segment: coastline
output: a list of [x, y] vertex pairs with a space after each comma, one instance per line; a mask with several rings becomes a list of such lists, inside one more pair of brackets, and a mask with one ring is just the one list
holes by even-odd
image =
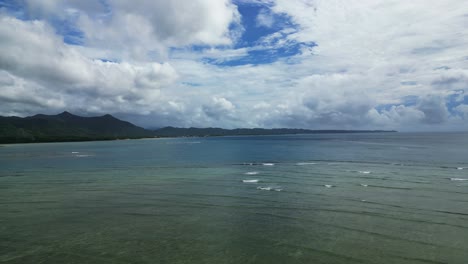
[[44, 140], [34, 141], [12, 142], [0, 142], [0, 147], [3, 146], [22, 144], [32, 144], [55, 143], [63, 143], [86, 142], [114, 141], [133, 140], [162, 139], [187, 138], [202, 138], [225, 137], [253, 137], [260, 136], [258, 137], [267, 136], [280, 136], [295, 135], [299, 136], [304, 135], [323, 135], [330, 134], [328, 135], [337, 134], [372, 134], [395, 133], [399, 133], [399, 131], [356, 131], [346, 131], [344, 130], [340, 132], [325, 132], [303, 133], [296, 133], [274, 134], [251, 134], [229, 135], [200, 135], [178, 136], [159, 136], [149, 137], [127, 138], [113, 138], [79, 139], [74, 139], [70, 140], [66, 139], [60, 140]]

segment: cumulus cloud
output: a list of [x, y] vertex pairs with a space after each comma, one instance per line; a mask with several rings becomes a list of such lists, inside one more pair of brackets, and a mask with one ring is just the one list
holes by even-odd
[[223, 118], [227, 118], [231, 119], [235, 118], [234, 112], [235, 110], [235, 106], [230, 101], [225, 98], [219, 97], [213, 97], [211, 101], [207, 104], [203, 106], [203, 110], [206, 115], [210, 118], [217, 120], [221, 120]]
[[[18, 16], [4, 8], [0, 13], [0, 115], [26, 115], [41, 112], [51, 113], [66, 110], [87, 114], [108, 112], [150, 127], [169, 125], [238, 127], [242, 126], [367, 129], [428, 130], [444, 127], [449, 129], [466, 128], [468, 123], [465, 97], [468, 87], [468, 60], [466, 56], [468, 16], [468, 2], [459, 0], [437, 1], [404, 1], [288, 0], [259, 0], [131, 1], [116, 0], [100, 1], [83, 1], [73, 0], [41, 1], [21, 0], [23, 14]], [[246, 46], [242, 35], [246, 29], [238, 5], [252, 5], [259, 11], [252, 16], [255, 30], [268, 33]], [[267, 63], [247, 63], [233, 66], [228, 63], [259, 53], [277, 55], [280, 48], [286, 55]], [[316, 43], [314, 47], [297, 43]], [[69, 25], [65, 30], [59, 23]]]
[[423, 122], [431, 124], [439, 124], [444, 122], [449, 118], [449, 113], [446, 106], [445, 101], [442, 97], [434, 96], [427, 96], [422, 99], [417, 106], [417, 109], [424, 113]]
[[[305, 74], [302, 80], [313, 80], [308, 89], [321, 93], [324, 87], [337, 98], [344, 93], [350, 95], [367, 95], [352, 101], [353, 96], [348, 96], [334, 100], [349, 108], [334, 109], [328, 92], [313, 96], [313, 100], [306, 101], [306, 106], [315, 110], [322, 106], [320, 114], [334, 113], [332, 119], [342, 115], [337, 113], [352, 113], [356, 109], [361, 110], [353, 124], [358, 124], [359, 120], [371, 121], [376, 125], [382, 125], [405, 129], [405, 125], [412, 123], [412, 127], [425, 124], [442, 124], [449, 121], [450, 115], [446, 106], [446, 96], [454, 90], [466, 90], [466, 61], [463, 54], [468, 39], [460, 36], [465, 32], [468, 18], [464, 12], [468, 6], [464, 1], [430, 2], [414, 1], [410, 3], [403, 3], [399, 1], [369, 1], [354, 2], [334, 0], [330, 1], [290, 1], [276, 0], [272, 10], [277, 13], [289, 15], [298, 29], [294, 34], [287, 35], [288, 38], [302, 41], [314, 41], [318, 46], [313, 48], [314, 57], [302, 59], [301, 66], [307, 67], [312, 74]], [[422, 97], [417, 106], [404, 105], [404, 98], [410, 96]], [[380, 105], [393, 105], [390, 109], [378, 110]], [[337, 81], [332, 76], [342, 76], [339, 85], [334, 85]], [[452, 30], [446, 30], [449, 24]]]
[[196, 44], [203, 45], [232, 45], [242, 30], [240, 24], [240, 16], [235, 5], [228, 0], [213, 1], [209, 0], [183, 1], [185, 0], [166, 1], [162, 0], [154, 1], [140, 0], [131, 2], [119, 0], [97, 1], [68, 1], [64, 0], [52, 1], [40, 1], [26, 0], [27, 9], [32, 17], [50, 21], [57, 18], [64, 20], [72, 20], [77, 28], [84, 33], [86, 45], [99, 49], [102, 54], [134, 60], [147, 60], [150, 50], [158, 59], [166, 57], [168, 47], [178, 47]]
[[[83, 103], [82, 108], [87, 108], [85, 102], [92, 103], [89, 110], [99, 112], [113, 109], [119, 105], [129, 104], [128, 109], [133, 105], [150, 105], [159, 102], [159, 90], [170, 85], [177, 79], [177, 73], [169, 63], [145, 63], [137, 64], [106, 62], [85, 57], [72, 46], [64, 44], [48, 25], [40, 21], [22, 21], [15, 18], [3, 16], [0, 20], [0, 38], [5, 40], [0, 43], [0, 47], [3, 51], [0, 55], [0, 66], [2, 70], [2, 76], [9, 81], [2, 85], [2, 93], [4, 98], [8, 97], [11, 100], [16, 97], [23, 97], [23, 104], [33, 101], [46, 107], [54, 109], [59, 109], [65, 106], [78, 107], [75, 103]], [[137, 106], [134, 111], [139, 111]], [[21, 103], [20, 98], [16, 102]], [[43, 98], [55, 98], [54, 100]], [[103, 107], [107, 105], [112, 108]]]

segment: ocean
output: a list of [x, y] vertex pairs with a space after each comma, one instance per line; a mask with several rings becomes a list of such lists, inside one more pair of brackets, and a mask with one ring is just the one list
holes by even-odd
[[334, 134], [153, 139], [68, 143], [22, 144], [0, 146], [0, 263], [293, 263], [459, 263], [468, 264], [468, 133], [360, 133], [354, 134]]

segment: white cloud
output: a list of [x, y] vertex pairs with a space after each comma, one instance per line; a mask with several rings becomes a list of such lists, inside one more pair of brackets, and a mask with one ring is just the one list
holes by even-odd
[[[0, 103], [0, 114], [11, 113], [23, 115], [42, 111], [75, 110], [87, 113], [117, 113], [149, 126], [175, 125], [182, 126], [258, 126], [279, 127], [399, 129], [408, 130], [467, 127], [467, 117], [464, 96], [467, 92], [468, 72], [467, 46], [468, 2], [459, 0], [437, 1], [417, 1], [275, 0], [242, 0], [232, 2], [227, 0], [165, 1], [137, 1], [109, 0], [105, 6], [99, 1], [28, 1], [29, 14], [35, 20], [23, 21], [4, 14], [0, 17]], [[232, 48], [244, 30], [236, 3], [261, 4], [262, 10], [255, 19], [258, 26], [267, 27], [281, 24], [272, 17], [289, 17], [293, 23], [284, 23], [285, 28], [262, 38], [252, 47]], [[301, 47], [303, 53], [267, 64], [230, 67], [207, 63], [201, 58], [208, 58], [217, 63], [224, 63], [248, 56], [249, 52], [291, 47], [299, 42], [315, 42], [315, 48]], [[51, 24], [56, 17], [76, 22], [75, 26], [84, 33], [83, 46], [67, 45]], [[453, 115], [446, 106], [449, 97], [455, 93], [457, 97]], [[194, 49], [192, 45], [209, 46], [202, 50]], [[110, 59], [116, 62], [103, 62], [98, 58]], [[410, 104], [407, 98], [415, 98]]]
[[[288, 14], [301, 30], [289, 37], [302, 41], [315, 41], [318, 46], [313, 50], [318, 62], [327, 62], [322, 67], [336, 71], [340, 68], [356, 72], [373, 71], [378, 73], [381, 78], [395, 79], [395, 77], [414, 78], [423, 74], [430, 74], [433, 68], [451, 64], [457, 65], [462, 58], [468, 41], [466, 37], [460, 37], [465, 32], [468, 19], [465, 15], [468, 5], [465, 1], [413, 1], [409, 2], [395, 1], [364, 1], [318, 0], [314, 1], [306, 0], [289, 1], [277, 0], [273, 10], [279, 13]], [[386, 74], [395, 74], [400, 76], [387, 77]]]
[[[82, 103], [79, 108], [85, 110], [90, 107], [89, 111], [102, 112], [107, 110], [124, 109], [131, 111], [139, 111], [137, 107], [132, 110], [132, 106], [142, 106], [155, 104], [161, 100], [159, 95], [160, 89], [170, 86], [177, 78], [177, 73], [169, 63], [143, 63], [137, 64], [105, 62], [88, 58], [79, 53], [74, 47], [64, 44], [48, 25], [39, 21], [22, 21], [14, 18], [2, 16], [0, 20], [0, 38], [5, 40], [0, 43], [0, 47], [3, 51], [0, 55], [0, 64], [4, 77], [10, 80], [8, 85], [2, 84], [2, 92], [4, 99], [8, 95], [11, 101], [15, 96], [23, 96], [52, 109], [62, 108], [66, 106], [78, 108], [77, 104]], [[124, 103], [129, 104], [124, 107], [116, 103]], [[57, 98], [51, 100], [43, 98]], [[90, 103], [96, 103], [95, 107]], [[22, 102], [18, 98], [17, 102]]]
[[148, 60], [147, 56], [150, 51], [160, 59], [165, 59], [168, 47], [181, 47], [194, 44], [205, 45], [232, 45], [242, 31], [240, 24], [240, 17], [237, 7], [228, 0], [199, 0], [191, 1], [177, 0], [167, 1], [163, 0], [151, 1], [139, 0], [130, 2], [122, 0], [106, 0], [106, 6], [99, 1], [91, 2], [74, 0], [42, 1], [27, 0], [28, 11], [33, 17], [42, 18], [47, 20], [56, 17], [75, 20], [79, 29], [84, 33], [87, 46], [100, 49], [103, 54], [109, 55], [113, 58], [122, 58], [128, 60]]
[[52, 16], [56, 16], [60, 18], [66, 18], [66, 16], [79, 11], [94, 15], [107, 12], [107, 9], [105, 5], [102, 1], [93, 1], [71, 0], [23, 0], [25, 5], [26, 10], [31, 18], [39, 19]]
[[218, 121], [222, 119], [223, 118], [234, 119], [235, 117], [235, 107], [232, 102], [231, 102], [225, 98], [221, 97], [213, 97], [211, 101], [207, 104], [203, 106], [203, 110], [206, 115], [210, 118]]
[[259, 13], [256, 18], [256, 22], [258, 27], [265, 27], [269, 28], [273, 26], [274, 22], [274, 18], [272, 14], [270, 13], [269, 9], [263, 8]]
[[456, 111], [460, 113], [464, 116], [464, 118], [468, 120], [468, 105], [466, 104], [461, 104], [456, 107]]

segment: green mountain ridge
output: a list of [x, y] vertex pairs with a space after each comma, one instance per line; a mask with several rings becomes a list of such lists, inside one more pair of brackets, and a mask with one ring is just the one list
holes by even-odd
[[308, 129], [286, 128], [274, 128], [270, 129], [260, 128], [238, 128], [234, 129], [212, 128], [196, 128], [192, 127], [188, 128], [164, 127], [156, 130], [155, 131], [156, 136], [161, 137], [195, 137], [216, 136], [220, 136], [265, 135], [275, 135], [298, 134], [318, 134], [341, 133], [372, 133], [393, 132], [397, 131], [375, 130], [312, 130]]
[[108, 114], [102, 116], [92, 117], [84, 117], [75, 115], [65, 111], [57, 115], [49, 115], [39, 114], [23, 118], [19, 117], [4, 117], [0, 116], [0, 143], [23, 143], [46, 142], [85, 141], [102, 140], [131, 139], [161, 137], [195, 137], [220, 136], [274, 135], [297, 134], [352, 133], [364, 133], [397, 132], [395, 131], [373, 130], [317, 130], [286, 128], [276, 128], [272, 129], [256, 128], [240, 128], [234, 129], [212, 128], [189, 128], [165, 127], [154, 130], [150, 130], [139, 127], [129, 122], [118, 119]]
[[110, 115], [106, 115], [95, 117], [85, 117], [74, 115], [66, 111], [57, 115], [48, 115], [40, 114], [28, 117], [0, 117], [0, 143], [19, 143], [42, 142], [79, 141], [100, 140], [153, 137], [153, 132], [118, 119]]

